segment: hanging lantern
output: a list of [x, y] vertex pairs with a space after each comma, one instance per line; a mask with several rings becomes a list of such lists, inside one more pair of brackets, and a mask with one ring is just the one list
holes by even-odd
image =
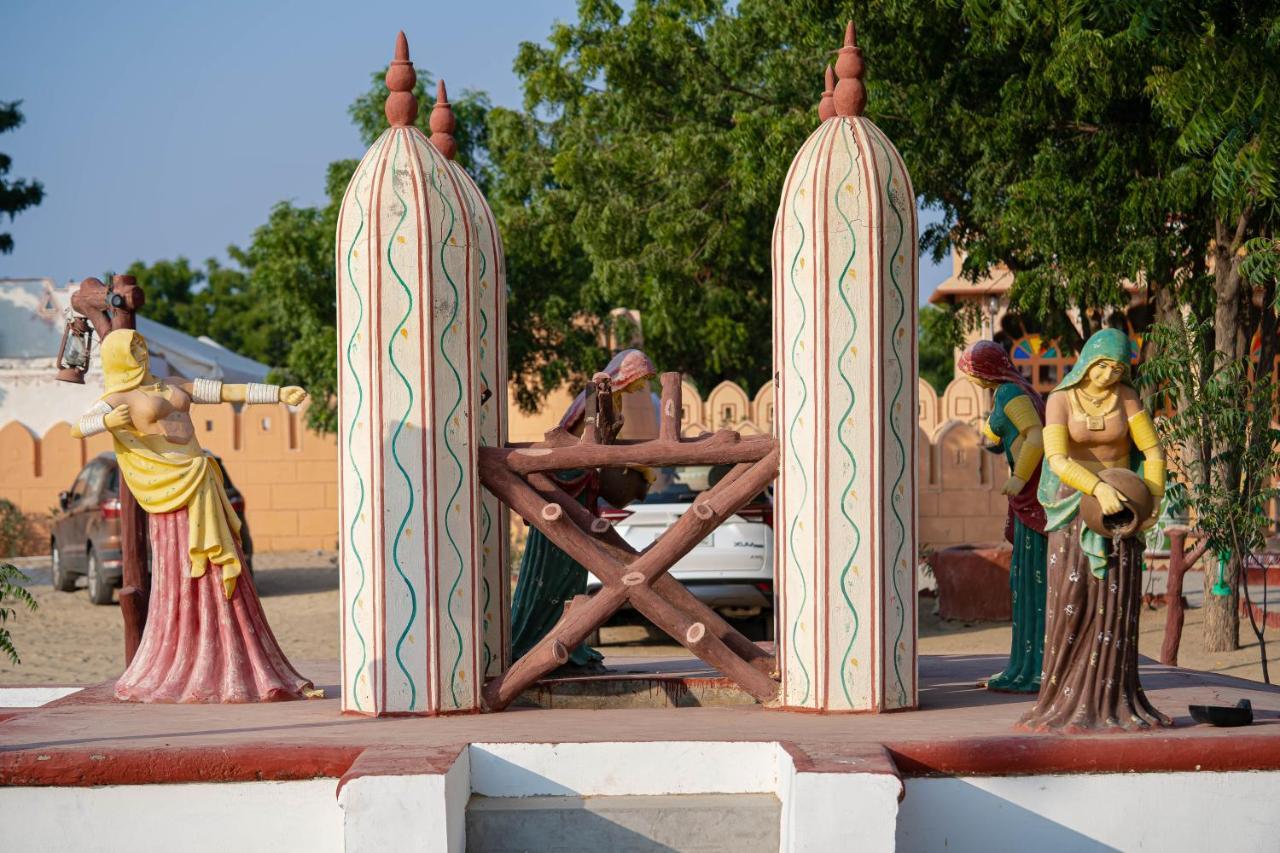
[[92, 331], [85, 317], [76, 316], [68, 319], [65, 327], [57, 357], [57, 380], [78, 384], [84, 384], [84, 378], [90, 366]]

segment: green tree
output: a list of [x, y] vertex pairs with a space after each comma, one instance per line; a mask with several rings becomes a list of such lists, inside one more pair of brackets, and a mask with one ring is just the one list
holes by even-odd
[[[41, 203], [44, 197], [43, 185], [39, 181], [7, 178], [13, 160], [7, 155], [0, 153], [0, 215], [7, 214], [11, 222], [20, 213]], [[24, 122], [24, 116], [20, 110], [21, 100], [10, 102], [0, 102], [0, 133], [14, 130]], [[0, 233], [0, 253], [7, 254], [13, 252], [14, 242], [10, 233]]]
[[955, 350], [964, 343], [954, 311], [934, 306], [925, 306], [920, 309], [919, 318], [918, 362], [920, 375], [941, 395], [955, 376]]
[[[1201, 487], [1194, 505], [1208, 525], [1214, 549], [1231, 554], [1224, 573], [1228, 596], [1206, 596], [1206, 640], [1210, 651], [1235, 649], [1238, 643], [1239, 595], [1243, 580], [1243, 559], [1256, 544], [1256, 525], [1246, 524], [1240, 516], [1262, 512], [1256, 500], [1275, 473], [1276, 434], [1267, 428], [1277, 415], [1269, 371], [1277, 348], [1275, 233], [1280, 163], [1280, 3], [1240, 2], [1146, 3], [1142, 8], [1161, 25], [1169, 49], [1148, 77], [1149, 92], [1160, 115], [1178, 132], [1177, 146], [1208, 191], [1212, 238], [1200, 244], [1201, 255], [1208, 246], [1208, 269], [1195, 268], [1188, 299], [1197, 322], [1174, 317], [1167, 322], [1174, 334], [1182, 329], [1195, 342], [1198, 373], [1207, 377], [1225, 372], [1236, 399], [1249, 407], [1249, 413], [1232, 406], [1237, 418], [1227, 430], [1206, 429], [1194, 459]], [[1261, 371], [1248, 370], [1251, 345], [1256, 334], [1263, 344]], [[1213, 522], [1225, 516], [1236, 520], [1230, 525]]]

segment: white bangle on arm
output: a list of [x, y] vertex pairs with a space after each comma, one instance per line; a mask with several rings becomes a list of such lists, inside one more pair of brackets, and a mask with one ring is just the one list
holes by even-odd
[[105, 415], [111, 411], [112, 407], [104, 401], [99, 401], [84, 414], [78, 423], [81, 434], [86, 438], [107, 431], [104, 421]]
[[222, 390], [223, 382], [215, 379], [198, 378], [193, 381], [191, 398], [193, 403], [222, 403]]
[[246, 388], [246, 403], [253, 404], [273, 404], [280, 402], [280, 386], [257, 383], [247, 383]]

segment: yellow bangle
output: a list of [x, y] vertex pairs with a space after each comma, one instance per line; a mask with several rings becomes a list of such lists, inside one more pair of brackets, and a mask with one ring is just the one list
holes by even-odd
[[1052, 459], [1056, 455], [1068, 456], [1069, 446], [1069, 436], [1068, 427], [1064, 424], [1051, 424], [1044, 427], [1042, 437], [1045, 457]]
[[1143, 479], [1151, 493], [1158, 500], [1165, 493], [1166, 471], [1166, 462], [1162, 459], [1146, 459], [1143, 466]]
[[1041, 426], [1041, 421], [1030, 399], [1024, 395], [1020, 395], [1009, 401], [1004, 408], [1005, 415], [1020, 432], [1025, 432], [1033, 428]]
[[1144, 452], [1159, 445], [1159, 440], [1153, 422], [1149, 414], [1144, 410], [1132, 416], [1128, 421], [1129, 431], [1135, 447], [1140, 451]]
[[1040, 443], [1034, 442], [1029, 438], [1024, 440], [1013, 469], [1014, 476], [1025, 482], [1031, 478], [1043, 455], [1043, 449]]
[[1098, 476], [1076, 461], [1067, 459], [1059, 475], [1061, 481], [1066, 485], [1086, 495], [1092, 495], [1097, 485], [1101, 482]]

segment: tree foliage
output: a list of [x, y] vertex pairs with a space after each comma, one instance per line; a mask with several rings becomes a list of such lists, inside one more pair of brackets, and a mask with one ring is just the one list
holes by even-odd
[[918, 360], [920, 377], [928, 381], [937, 393], [942, 394], [955, 376], [955, 350], [964, 343], [954, 311], [934, 306], [925, 306], [920, 309], [919, 317]]
[[[41, 203], [44, 197], [43, 185], [39, 181], [23, 179], [11, 179], [7, 177], [12, 165], [12, 158], [0, 152], [0, 215], [7, 214], [11, 222], [18, 214]], [[23, 123], [24, 117], [20, 109], [21, 101], [0, 102], [0, 133], [15, 130]], [[14, 244], [11, 234], [0, 232], [0, 253], [8, 254], [12, 252]]]
[[31, 611], [35, 611], [39, 605], [27, 589], [22, 585], [30, 580], [23, 572], [10, 564], [0, 563], [0, 653], [6, 656], [13, 665], [19, 665], [21, 661], [17, 650], [13, 643], [8, 623], [15, 619], [19, 611], [16, 605], [24, 606]]

